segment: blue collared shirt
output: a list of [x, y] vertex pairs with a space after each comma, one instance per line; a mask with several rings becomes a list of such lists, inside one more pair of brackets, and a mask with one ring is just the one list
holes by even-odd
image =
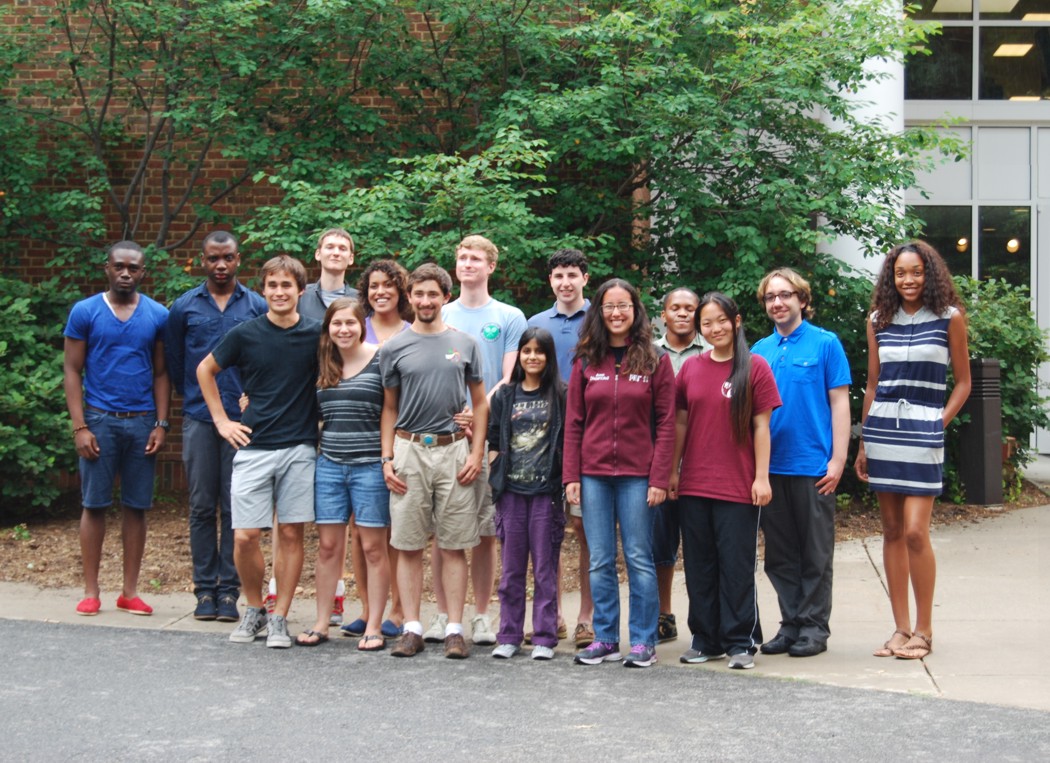
[[[197, 366], [232, 328], [267, 312], [267, 305], [261, 295], [246, 288], [238, 282], [224, 309], [220, 311], [205, 282], [178, 297], [170, 308], [165, 343], [165, 354], [169, 375], [178, 393], [183, 396], [183, 416], [210, 423], [212, 419], [201, 393], [196, 374]], [[232, 420], [240, 420], [241, 416], [238, 400], [243, 390], [237, 368], [228, 368], [216, 376], [224, 410]]]
[[755, 343], [752, 352], [765, 358], [772, 369], [783, 404], [779, 409], [773, 411], [770, 424], [771, 440], [770, 473], [791, 476], [823, 476], [832, 454], [833, 439], [829, 390], [851, 384], [851, 372], [843, 347], [835, 334], [804, 321], [786, 338], [776, 331]]
[[564, 382], [568, 383], [569, 376], [571, 371], [573, 355], [579, 340], [579, 334], [587, 311], [590, 306], [590, 300], [585, 300], [583, 307], [572, 315], [566, 315], [558, 311], [558, 302], [554, 304], [552, 308], [532, 316], [527, 322], [530, 327], [544, 328], [552, 334], [556, 348], [559, 374]]

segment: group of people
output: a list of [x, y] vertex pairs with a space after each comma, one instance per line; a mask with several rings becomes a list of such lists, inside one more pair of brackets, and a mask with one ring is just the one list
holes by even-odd
[[[106, 254], [107, 291], [74, 305], [65, 333], [65, 390], [82, 472], [81, 540], [86, 592], [77, 613], [94, 616], [102, 608], [97, 574], [114, 481], [120, 475], [125, 582], [116, 607], [143, 616], [152, 611], [137, 593], [156, 454], [164, 444], [171, 387], [183, 396], [183, 456], [190, 492], [190, 536], [197, 618], [239, 622], [229, 640], [277, 647], [322, 645], [342, 616], [347, 541], [364, 612], [341, 630], [358, 638], [357, 649], [413, 656], [440, 642], [448, 659], [469, 656], [465, 626], [468, 580], [476, 595], [469, 640], [508, 660], [531, 642], [533, 659], [549, 660], [568, 631], [561, 603], [560, 549], [569, 522], [580, 546], [580, 607], [573, 637], [578, 664], [653, 665], [656, 644], [679, 638], [670, 595], [678, 550], [682, 547], [691, 642], [679, 660], [692, 665], [728, 657], [729, 668], [750, 669], [757, 652], [807, 657], [825, 652], [830, 634], [835, 491], [845, 469], [850, 435], [849, 365], [838, 337], [812, 324], [813, 298], [808, 281], [789, 267], [768, 272], [755, 290], [774, 330], [749, 349], [739, 306], [726, 294], [675, 287], [662, 300], [663, 337], [656, 338], [639, 291], [623, 278], [608, 279], [587, 300], [588, 262], [580, 250], [560, 249], [548, 261], [554, 306], [530, 318], [488, 293], [500, 252], [488, 238], [468, 235], [456, 248], [457, 300], [449, 273], [429, 262], [408, 273], [394, 260], [372, 261], [354, 290], [346, 281], [355, 246], [345, 229], [329, 229], [317, 240], [321, 279], [309, 285], [303, 263], [284, 255], [267, 261], [260, 272], [261, 297], [238, 282], [239, 242], [228, 232], [214, 231], [201, 244], [205, 281], [165, 308], [137, 291], [147, 265], [140, 246], [118, 242]], [[869, 362], [856, 473], [877, 492], [883, 521], [885, 569], [896, 631], [874, 654], [915, 660], [931, 653], [935, 563], [928, 533], [933, 500], [941, 492], [944, 430], [969, 396], [969, 371], [965, 316], [944, 262], [928, 244], [918, 241], [895, 247], [881, 264], [868, 321]], [[304, 527], [318, 524], [317, 621], [292, 639], [286, 617], [304, 565]], [[765, 537], [765, 570], [779, 597], [780, 628], [764, 642], [754, 584], [759, 529]], [[629, 584], [628, 645], [621, 651], [617, 529]], [[421, 619], [425, 551], [429, 545], [437, 613], [425, 629]], [[263, 530], [274, 530], [272, 612], [267, 608]], [[501, 553], [499, 632], [487, 610], [495, 586], [496, 554]], [[526, 632], [527, 569], [533, 569], [532, 631]], [[912, 627], [909, 588], [914, 590], [917, 617]], [[955, 385], [945, 403], [948, 366]]]

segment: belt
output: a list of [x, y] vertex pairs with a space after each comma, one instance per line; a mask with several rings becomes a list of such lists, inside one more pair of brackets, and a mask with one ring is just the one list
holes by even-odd
[[398, 437], [430, 447], [437, 446], [444, 446], [465, 438], [465, 433], [461, 431], [448, 434], [412, 433], [402, 429], [396, 429], [395, 433]]
[[154, 411], [121, 412], [110, 411], [90, 405], [86, 405], [87, 409], [98, 412], [121, 419], [155, 415]]

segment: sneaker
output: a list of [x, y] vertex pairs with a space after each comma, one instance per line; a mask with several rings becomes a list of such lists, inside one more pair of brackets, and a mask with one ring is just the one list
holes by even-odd
[[531, 654], [531, 658], [535, 660], [542, 660], [547, 661], [553, 659], [555, 654], [553, 648], [541, 645], [535, 645]]
[[80, 601], [76, 607], [76, 614], [83, 616], [94, 616], [99, 613], [101, 606], [101, 599], [94, 597], [86, 597]]
[[706, 654], [694, 648], [690, 648], [683, 653], [679, 659], [680, 662], [686, 664], [702, 664], [710, 661], [724, 659], [725, 653], [713, 654]]
[[345, 596], [337, 596], [334, 598], [332, 611], [330, 615], [330, 625], [337, 626], [341, 625], [343, 621], [343, 617]]
[[411, 657], [425, 650], [424, 638], [417, 634], [406, 630], [401, 635], [395, 645], [391, 650], [391, 655], [395, 657]]
[[217, 620], [221, 622], [237, 622], [240, 617], [238, 606], [238, 596], [235, 594], [228, 593], [219, 595], [217, 610]]
[[120, 595], [117, 599], [116, 605], [117, 609], [137, 615], [146, 616], [152, 615], [153, 609], [139, 597], [130, 598]]
[[618, 643], [611, 643], [594, 641], [591, 645], [576, 655], [574, 661], [578, 664], [596, 665], [606, 661], [617, 661], [621, 660], [621, 656]]
[[625, 667], [648, 667], [657, 661], [657, 656], [654, 648], [643, 644], [633, 645], [630, 652], [624, 659], [623, 663]]
[[267, 628], [267, 619], [265, 609], [248, 606], [239, 625], [230, 635], [229, 640], [235, 643], [251, 643], [265, 632]]
[[215, 598], [211, 593], [202, 593], [197, 595], [197, 605], [193, 614], [194, 619], [201, 621], [209, 621], [216, 620], [218, 614], [218, 610]]
[[507, 643], [498, 645], [492, 652], [491, 655], [493, 658], [504, 659], [509, 659], [516, 655], [520, 652], [520, 648], [516, 644]]
[[584, 622], [579, 622], [574, 631], [574, 646], [578, 649], [583, 649], [591, 645], [595, 639], [595, 635], [590, 623]]
[[446, 636], [444, 642], [444, 656], [449, 659], [464, 659], [469, 657], [469, 649], [461, 633], [453, 633]]
[[292, 644], [292, 640], [288, 631], [287, 621], [285, 617], [271, 613], [268, 617], [268, 634], [266, 644], [267, 648], [289, 648]]
[[471, 619], [471, 639], [474, 644], [485, 645], [495, 644], [497, 640], [496, 634], [492, 631], [491, 624], [491, 620], [488, 615], [478, 614]]
[[752, 655], [746, 652], [729, 656], [728, 667], [731, 669], [752, 669], [755, 665]]
[[442, 643], [445, 639], [445, 629], [448, 623], [448, 615], [444, 613], [439, 613], [434, 615], [429, 625], [422, 638], [426, 643]]
[[660, 613], [658, 620], [657, 643], [664, 643], [671, 642], [677, 640], [678, 634], [675, 615]]
[[275, 593], [268, 593], [264, 600], [264, 604], [265, 610], [268, 614], [272, 614], [275, 610], [277, 598]]

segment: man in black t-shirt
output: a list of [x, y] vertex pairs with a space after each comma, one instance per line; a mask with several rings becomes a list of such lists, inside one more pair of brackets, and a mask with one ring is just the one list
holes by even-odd
[[[231, 486], [232, 519], [235, 541], [235, 562], [248, 605], [240, 624], [229, 639], [236, 643], [251, 643], [267, 629], [267, 647], [291, 647], [286, 618], [302, 570], [304, 523], [314, 521], [313, 488], [318, 416], [316, 410], [317, 348], [321, 325], [298, 314], [297, 303], [307, 283], [303, 264], [285, 255], [271, 259], [263, 266], [261, 277], [268, 313], [234, 328], [199, 365], [197, 373], [201, 390], [219, 434], [238, 451], [234, 458]], [[271, 527], [275, 502], [279, 524], [275, 570], [278, 594], [274, 612], [267, 618], [261, 591], [266, 567], [260, 544], [262, 529]], [[231, 420], [223, 408], [215, 378], [223, 368], [238, 367], [244, 390], [251, 402], [240, 422]]]

